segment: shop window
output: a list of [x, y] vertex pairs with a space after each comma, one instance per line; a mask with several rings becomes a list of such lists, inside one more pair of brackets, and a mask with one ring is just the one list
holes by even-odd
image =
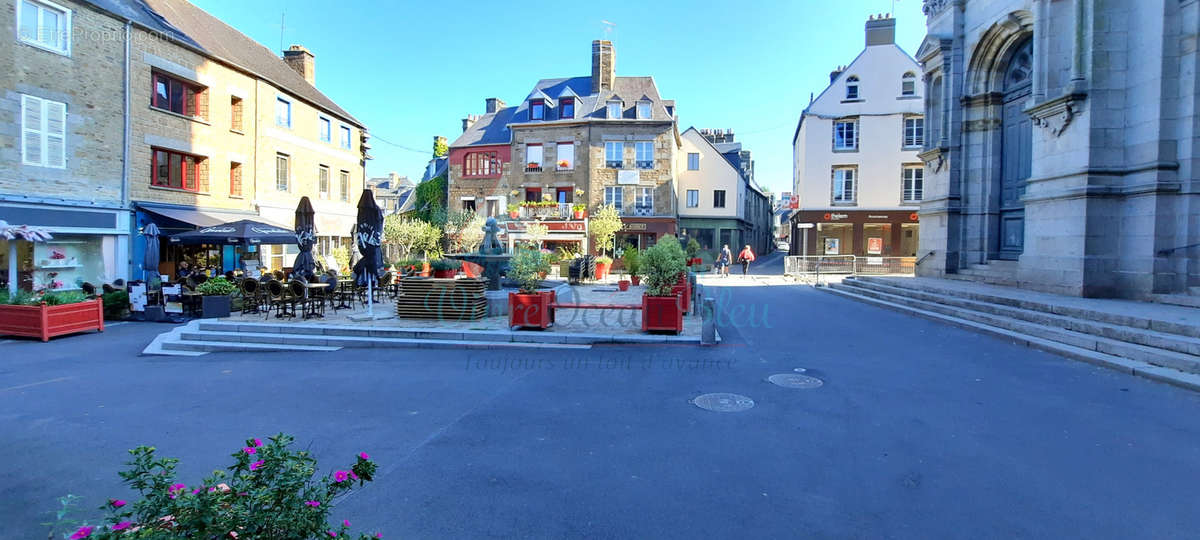
[[817, 242], [816, 247], [818, 254], [829, 255], [854, 255], [853, 225], [849, 224], [817, 223]]
[[868, 223], [863, 225], [863, 240], [865, 253], [869, 256], [882, 256], [891, 254], [891, 248], [892, 224], [878, 224]]
[[207, 171], [206, 160], [202, 157], [161, 149], [152, 149], [151, 178], [151, 186], [179, 189], [190, 191], [204, 191], [207, 186], [206, 175]]

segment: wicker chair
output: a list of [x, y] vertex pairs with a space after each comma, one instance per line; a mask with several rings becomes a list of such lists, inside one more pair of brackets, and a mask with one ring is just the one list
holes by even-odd
[[298, 305], [302, 318], [309, 318], [318, 314], [319, 304], [313, 296], [309, 294], [306, 281], [302, 279], [298, 278], [288, 282], [288, 289], [289, 295], [292, 301], [292, 312], [294, 316]]
[[243, 298], [242, 302], [242, 313], [260, 313], [262, 305], [262, 287], [260, 287], [259, 282], [253, 279], [245, 279], [240, 283]]
[[275, 309], [277, 317], [295, 316], [294, 303], [290, 293], [279, 280], [273, 279], [267, 282], [266, 289], [266, 296], [267, 316], [269, 316], [271, 309]]

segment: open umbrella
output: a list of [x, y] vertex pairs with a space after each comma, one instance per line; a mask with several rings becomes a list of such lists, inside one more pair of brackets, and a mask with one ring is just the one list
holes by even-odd
[[170, 237], [170, 243], [189, 244], [242, 245], [275, 244], [297, 244], [297, 238], [294, 232], [285, 228], [251, 220], [241, 220], [233, 222], [176, 234]]
[[381, 268], [381, 247], [384, 223], [382, 212], [369, 189], [364, 189], [357, 206], [358, 210], [357, 215], [355, 234], [356, 244], [362, 257], [354, 266], [354, 273], [357, 284], [367, 286], [368, 308], [368, 315], [373, 316], [372, 288], [374, 282], [379, 276]]
[[308, 197], [304, 195], [301, 199], [295, 212], [295, 236], [299, 249], [299, 253], [293, 263], [293, 273], [302, 276], [306, 279], [311, 280], [316, 267], [316, 262], [311, 250], [316, 242], [315, 233], [315, 213]]
[[158, 268], [160, 260], [160, 249], [159, 240], [160, 230], [154, 223], [150, 223], [143, 228], [143, 234], [146, 243], [143, 264], [143, 278], [148, 279], [145, 274], [151, 273], [155, 276], [159, 275]]

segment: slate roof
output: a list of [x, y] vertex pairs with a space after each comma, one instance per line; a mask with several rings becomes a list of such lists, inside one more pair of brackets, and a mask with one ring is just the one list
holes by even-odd
[[310, 84], [298, 73], [286, 64], [278, 54], [185, 0], [86, 0], [96, 7], [154, 31], [160, 32], [187, 45], [199, 49], [209, 56], [249, 72], [273, 84], [286, 92], [361, 128], [363, 124]]
[[[511, 125], [531, 125], [606, 119], [606, 105], [609, 100], [616, 97], [623, 101], [623, 119], [636, 119], [636, 102], [640, 99], [649, 99], [652, 104], [650, 121], [672, 122], [674, 118], [667, 112], [666, 106], [674, 104], [673, 100], [662, 100], [659, 94], [653, 77], [615, 77], [614, 88], [594, 95], [591, 91], [591, 76], [580, 77], [544, 79], [537, 82], [524, 101], [514, 106], [483, 115], [449, 146], [455, 147], [506, 144], [511, 141]], [[547, 106], [544, 120], [530, 120], [528, 106], [530, 98], [546, 99]], [[561, 96], [575, 94], [575, 115], [570, 118], [561, 118]]]

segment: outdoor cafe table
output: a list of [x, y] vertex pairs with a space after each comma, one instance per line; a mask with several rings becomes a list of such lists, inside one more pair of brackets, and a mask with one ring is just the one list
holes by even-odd
[[[310, 292], [315, 291], [320, 291], [324, 296], [326, 288], [330, 287], [328, 283], [318, 282], [310, 282], [305, 285]], [[322, 317], [323, 315], [316, 313], [307, 313], [304, 318], [318, 317]], [[322, 304], [326, 299], [322, 296], [321, 300]]]

